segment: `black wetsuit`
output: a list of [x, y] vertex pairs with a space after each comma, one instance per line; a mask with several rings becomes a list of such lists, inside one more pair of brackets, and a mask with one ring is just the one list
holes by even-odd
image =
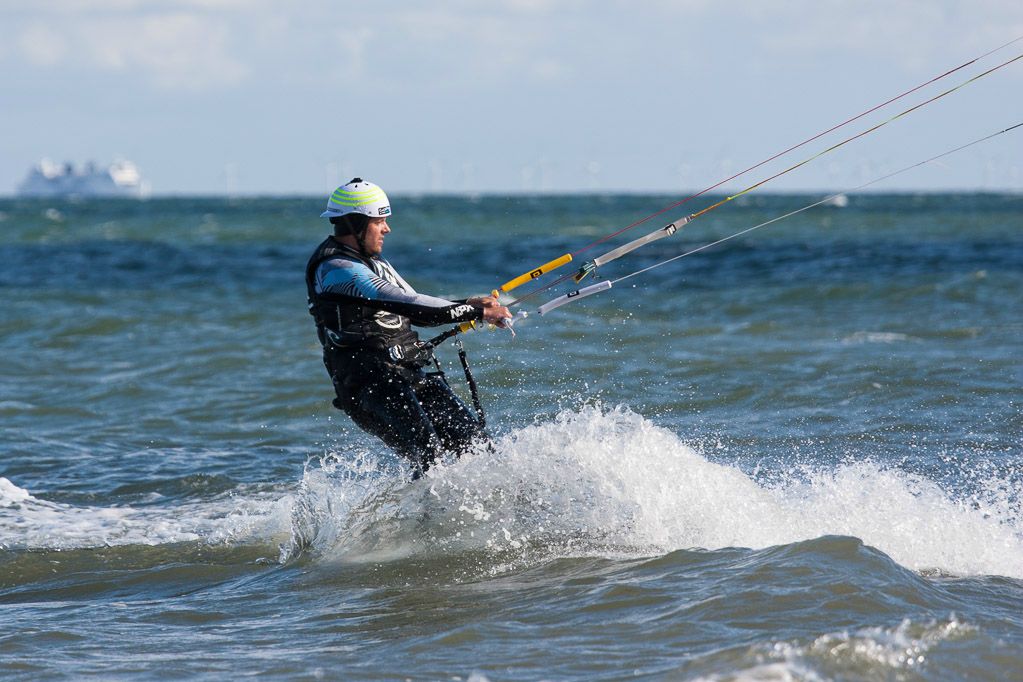
[[323, 359], [336, 391], [334, 406], [346, 412], [359, 427], [381, 439], [398, 453], [412, 461], [416, 469], [424, 472], [443, 451], [460, 454], [484, 434], [480, 420], [451, 390], [442, 374], [423, 372], [433, 358], [431, 349], [425, 347], [410, 325], [431, 326], [482, 319], [483, 307], [417, 294], [385, 260], [365, 256], [330, 236], [319, 246], [310, 259], [306, 271], [309, 305], [323, 349]]

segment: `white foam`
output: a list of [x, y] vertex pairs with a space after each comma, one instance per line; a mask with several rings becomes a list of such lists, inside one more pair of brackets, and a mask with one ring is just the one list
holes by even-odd
[[15, 485], [5, 478], [0, 477], [0, 506], [7, 507], [12, 507], [17, 504], [31, 498], [31, 495], [25, 490]]
[[307, 469], [297, 488], [288, 482], [276, 491], [238, 489], [212, 499], [138, 508], [77, 506], [46, 501], [0, 477], [0, 547], [61, 548], [190, 541], [282, 543], [282, 561], [311, 548], [322, 557], [351, 561], [384, 560], [419, 553], [493, 552], [495, 565], [512, 565], [545, 556], [579, 553], [646, 555], [688, 548], [769, 547], [830, 535], [855, 536], [913, 570], [933, 569], [958, 575], [987, 574], [1023, 577], [1023, 492], [1001, 481], [989, 481], [982, 496], [959, 497], [927, 479], [867, 461], [785, 475], [779, 483], [761, 484], [735, 467], [712, 462], [665, 429], [628, 410], [587, 407], [517, 431], [497, 440], [494, 453], [480, 453], [432, 468], [426, 479], [407, 486], [398, 472], [394, 457], [366, 451], [341, 453]]
[[976, 635], [977, 629], [953, 619], [917, 623], [907, 619], [894, 628], [874, 627], [854, 631], [825, 634], [806, 644], [782, 641], [766, 646], [752, 646], [749, 656], [755, 663], [744, 669], [734, 670], [734, 663], [729, 663], [729, 672], [694, 678], [706, 682], [724, 679], [747, 682], [775, 680], [821, 680], [850, 675], [865, 679], [881, 679], [900, 678], [924, 672], [933, 651], [943, 643]]
[[336, 516], [324, 512], [321, 502], [314, 502], [320, 518], [313, 546], [353, 561], [371, 549], [396, 556], [429, 547], [431, 552], [473, 549], [525, 553], [543, 546], [569, 552], [580, 549], [649, 553], [688, 548], [766, 547], [831, 535], [850, 535], [882, 550], [904, 566], [917, 570], [934, 569], [956, 574], [994, 574], [1023, 577], [1023, 546], [1017, 490], [983, 498], [958, 499], [929, 480], [867, 461], [796, 474], [773, 486], [761, 485], [735, 467], [710, 462], [670, 432], [625, 409], [605, 410], [594, 407], [560, 413], [554, 421], [522, 429], [498, 441], [495, 453], [472, 456], [431, 470], [427, 480], [405, 488], [384, 490], [380, 481], [332, 480], [333, 472], [308, 472], [306, 486], [317, 487], [316, 500], [334, 499]]
[[229, 543], [268, 539], [275, 534], [288, 537], [287, 521], [290, 510], [288, 498], [281, 499], [279, 495], [243, 497], [224, 496], [220, 499], [161, 507], [134, 508], [129, 506], [104, 507], [71, 505], [40, 499], [4, 478], [0, 478], [0, 549], [67, 549], [127, 545], [154, 545], [202, 540]]
[[902, 333], [890, 332], [864, 331], [858, 331], [841, 340], [845, 344], [883, 343], [889, 344], [906, 341], [918, 341], [920, 340]]

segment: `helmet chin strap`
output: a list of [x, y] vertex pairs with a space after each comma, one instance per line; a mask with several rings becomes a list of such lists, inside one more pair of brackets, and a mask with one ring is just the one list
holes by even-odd
[[364, 256], [368, 258], [372, 258], [373, 256], [367, 252], [364, 239], [365, 235], [365, 230], [357, 232], [352, 232], [353, 235], [358, 244], [360, 253]]
[[362, 230], [356, 230], [352, 224], [346, 221], [344, 234], [336, 234], [337, 237], [352, 236], [356, 242], [361, 255], [368, 258], [374, 257], [367, 251], [365, 243], [365, 234], [368, 227]]

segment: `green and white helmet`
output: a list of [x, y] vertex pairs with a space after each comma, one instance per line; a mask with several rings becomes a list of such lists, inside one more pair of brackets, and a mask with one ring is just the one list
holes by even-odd
[[337, 217], [352, 213], [359, 213], [374, 218], [392, 215], [388, 198], [380, 187], [357, 177], [353, 179], [348, 183], [337, 188], [328, 199], [327, 208], [319, 217], [324, 218]]

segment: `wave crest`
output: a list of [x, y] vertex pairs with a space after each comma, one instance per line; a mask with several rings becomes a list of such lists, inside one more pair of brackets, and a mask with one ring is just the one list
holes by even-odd
[[363, 458], [354, 464], [334, 459], [327, 466], [305, 473], [297, 536], [281, 557], [293, 556], [297, 545], [314, 547], [321, 557], [347, 561], [383, 560], [413, 555], [481, 551], [493, 554], [498, 567], [569, 555], [650, 555], [688, 548], [769, 547], [830, 535], [854, 536], [888, 554], [901, 565], [917, 570], [934, 569], [956, 574], [999, 574], [1023, 578], [1023, 546], [1017, 490], [1004, 490], [1004, 482], [992, 480], [984, 497], [959, 498], [925, 478], [868, 461], [794, 472], [770, 483], [760, 482], [733, 466], [711, 461], [673, 434], [623, 407], [609, 409], [596, 405], [561, 412], [551, 421], [521, 429], [496, 440], [493, 453], [480, 453], [435, 466], [425, 479], [407, 486]]

